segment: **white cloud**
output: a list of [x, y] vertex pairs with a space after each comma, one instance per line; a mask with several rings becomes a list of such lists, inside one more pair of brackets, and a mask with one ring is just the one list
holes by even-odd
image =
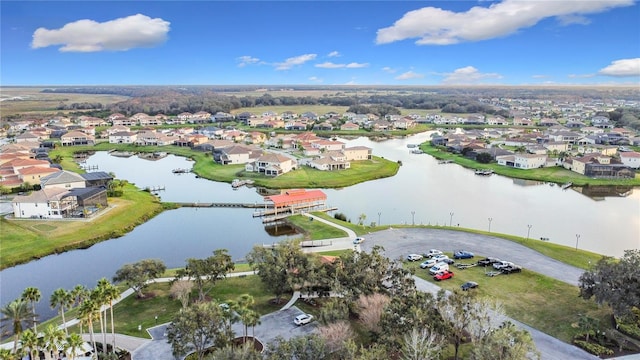
[[583, 15], [601, 12], [617, 7], [633, 5], [634, 0], [605, 0], [573, 1], [505, 0], [498, 3], [493, 3], [487, 7], [476, 6], [464, 12], [455, 12], [433, 7], [426, 7], [408, 12], [391, 26], [377, 30], [376, 43], [383, 44], [417, 37], [416, 45], [445, 45], [468, 41], [480, 41], [509, 35], [521, 29], [533, 26], [543, 19], [554, 17], [565, 23], [585, 22]]
[[568, 74], [567, 77], [572, 78], [591, 78], [595, 76], [595, 74]]
[[388, 67], [383, 67], [382, 70], [388, 73], [395, 73], [397, 70], [393, 68], [386, 66]]
[[301, 65], [309, 61], [314, 60], [317, 56], [317, 54], [306, 54], [298, 56], [289, 58], [288, 58], [283, 62], [278, 63], [274, 64], [276, 65], [276, 70], [287, 70], [297, 65]]
[[260, 62], [260, 60], [261, 59], [250, 56], [241, 56], [237, 58], [238, 63], [238, 67], [243, 67], [247, 65], [255, 64]]
[[503, 77], [499, 74], [495, 73], [480, 73], [475, 67], [471, 66], [466, 67], [457, 69], [450, 73], [440, 74], [444, 76], [444, 78], [442, 81], [443, 84], [475, 84], [487, 79], [500, 79]]
[[599, 71], [598, 74], [608, 76], [620, 77], [633, 76], [640, 76], [640, 58], [633, 58], [631, 59], [623, 59], [614, 61], [609, 65]]
[[329, 57], [338, 57], [342, 55], [337, 51], [333, 51], [331, 52], [326, 56]]
[[134, 48], [155, 46], [165, 42], [170, 28], [170, 23], [160, 18], [153, 18], [140, 14], [129, 16], [100, 23], [93, 20], [85, 19], [65, 24], [62, 28], [50, 30], [45, 28], [39, 28], [34, 32], [31, 47], [35, 49], [56, 45], [62, 45], [58, 51], [65, 52], [125, 51]]
[[400, 76], [395, 77], [396, 80], [405, 80], [422, 78], [425, 76], [422, 74], [416, 73], [412, 71], [409, 71], [404, 73], [399, 75]]
[[323, 82], [323, 79], [319, 78], [315, 76], [312, 76], [307, 79], [313, 82], [317, 82], [319, 83]]
[[548, 75], [538, 74], [534, 74], [536, 75], [532, 75], [532, 78], [536, 79], [540, 79], [549, 78], [549, 76]]
[[341, 63], [343, 64], [328, 62], [323, 62], [325, 63], [316, 64], [315, 67], [322, 68], [332, 69], [339, 68], [362, 68], [367, 67], [370, 65], [367, 63], [354, 63], [356, 62], [348, 63]]

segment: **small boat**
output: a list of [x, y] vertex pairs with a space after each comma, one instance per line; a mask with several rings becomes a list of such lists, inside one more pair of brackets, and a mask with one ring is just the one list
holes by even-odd
[[415, 148], [419, 146], [416, 144], [407, 144], [407, 147], [410, 148]]
[[422, 150], [418, 149], [414, 149], [410, 151], [410, 153], [415, 154], [423, 154], [424, 152]]
[[177, 168], [178, 169], [174, 169], [173, 168], [172, 173], [176, 174], [189, 173], [190, 171], [189, 169]]
[[573, 183], [569, 182], [564, 184], [560, 187], [564, 190], [572, 186], [572, 184]]
[[481, 175], [486, 176], [491, 175], [493, 174], [493, 170], [487, 169], [479, 169], [475, 170], [475, 172], [476, 175]]
[[254, 184], [254, 181], [249, 179], [243, 180], [238, 179], [234, 179], [231, 184], [232, 188], [235, 190], [242, 186], [246, 185], [250, 185]]
[[447, 164], [452, 163], [452, 160], [442, 160], [438, 161], [438, 164]]

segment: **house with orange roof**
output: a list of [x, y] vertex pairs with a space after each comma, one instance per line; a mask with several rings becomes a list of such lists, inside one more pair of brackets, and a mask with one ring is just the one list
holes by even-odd
[[40, 184], [41, 179], [54, 173], [62, 171], [60, 169], [52, 167], [48, 167], [32, 166], [33, 167], [28, 167], [17, 170], [18, 177], [25, 183], [34, 184]]

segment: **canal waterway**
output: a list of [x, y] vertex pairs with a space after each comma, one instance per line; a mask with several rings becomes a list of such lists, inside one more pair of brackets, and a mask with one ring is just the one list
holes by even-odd
[[[363, 183], [341, 189], [322, 189], [328, 196], [328, 205], [336, 207], [353, 222], [365, 214], [365, 224], [378, 223], [391, 226], [395, 224], [451, 225], [529, 237], [533, 242], [544, 238], [551, 242], [614, 256], [621, 256], [625, 249], [640, 248], [640, 193], [638, 189], [623, 189], [624, 196], [618, 196], [615, 191], [587, 196], [577, 188], [562, 189], [558, 186], [545, 183], [516, 180], [496, 175], [479, 177], [473, 171], [454, 164], [439, 164], [437, 160], [425, 154], [411, 154], [407, 145], [428, 141], [429, 132], [410, 137], [376, 142], [367, 138], [343, 139], [350, 146], [362, 145], [373, 148], [373, 154], [403, 163], [396, 176]], [[89, 248], [50, 256], [0, 272], [0, 302], [4, 304], [19, 296], [25, 287], [37, 286], [44, 294], [37, 310], [43, 320], [55, 315], [48, 305], [49, 294], [58, 287], [70, 289], [79, 283], [92, 288], [100, 277], [111, 278], [122, 265], [147, 258], [160, 258], [170, 267], [183, 266], [188, 257], [204, 258], [220, 247], [228, 249], [234, 260], [241, 261], [254, 245], [279, 241], [296, 235], [271, 236], [259, 219], [252, 216], [253, 210], [242, 208], [183, 208], [164, 212], [122, 237], [97, 244]], [[87, 166], [97, 166], [99, 171], [113, 172], [117, 178], [126, 179], [141, 188], [165, 188], [157, 193], [163, 201], [180, 202], [217, 202], [262, 203], [264, 198], [253, 188], [243, 187], [233, 191], [230, 185], [198, 178], [193, 173], [175, 174], [171, 170], [191, 168], [192, 164], [189, 160], [171, 155], [158, 160], [146, 160], [138, 157], [120, 158], [99, 151], [85, 161]]]

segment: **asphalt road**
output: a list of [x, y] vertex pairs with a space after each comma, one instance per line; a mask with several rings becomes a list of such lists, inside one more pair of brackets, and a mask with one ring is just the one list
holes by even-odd
[[369, 252], [374, 245], [380, 245], [385, 249], [384, 254], [391, 259], [405, 258], [410, 253], [422, 254], [433, 248], [447, 252], [452, 252], [458, 250], [466, 250], [482, 256], [489, 256], [512, 262], [526, 269], [549, 276], [578, 287], [579, 279], [584, 270], [566, 264], [548, 257], [531, 249], [514, 242], [496, 237], [465, 232], [436, 229], [412, 228], [393, 228], [386, 230], [366, 235], [366, 241], [360, 246], [364, 250]]

